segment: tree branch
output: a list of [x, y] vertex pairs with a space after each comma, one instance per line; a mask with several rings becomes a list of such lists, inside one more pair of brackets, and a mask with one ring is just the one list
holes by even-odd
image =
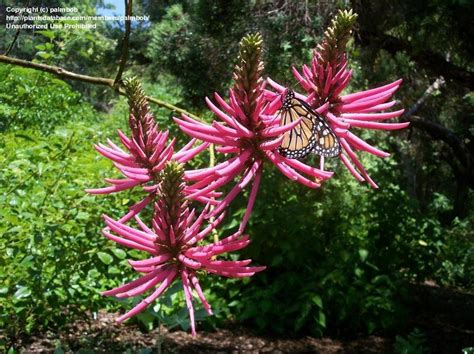
[[[121, 95], [125, 95], [124, 91], [120, 85], [116, 85], [113, 79], [78, 74], [67, 70], [61, 67], [43, 64], [10, 57], [4, 55], [0, 55], [0, 63], [2, 62], [8, 64], [24, 67], [50, 73], [64, 80], [71, 80], [85, 82], [92, 84], [106, 86], [112, 89]], [[170, 110], [176, 112], [185, 114], [195, 119], [200, 119], [197, 116], [183, 109], [156, 98], [147, 96], [147, 100], [154, 103], [159, 106]]]
[[436, 90], [438, 90], [445, 85], [445, 81], [443, 77], [441, 76], [440, 76], [428, 87], [424, 93], [411, 108], [404, 113], [404, 117], [409, 117], [416, 113], [421, 106], [423, 105], [426, 100], [434, 94]]
[[125, 17], [126, 15], [125, 24], [125, 31], [123, 39], [122, 48], [121, 58], [118, 70], [116, 77], [114, 81], [114, 85], [118, 85], [122, 77], [123, 72], [128, 58], [129, 40], [130, 35], [131, 31], [131, 22], [130, 17], [132, 14], [133, 0], [125, 0]]
[[[5, 56], [9, 55], [9, 54], [13, 48], [13, 47], [19, 36], [21, 30], [21, 26], [19, 26], [16, 32], [12, 41], [7, 49], [4, 54]], [[25, 8], [29, 8], [30, 2], [30, 0], [28, 0], [26, 3], [26, 4]], [[24, 17], [22, 14], [21, 17], [22, 21], [20, 21], [20, 25], [21, 23], [22, 22], [26, 22], [24, 21]]]
[[402, 117], [402, 120], [410, 122], [412, 127], [423, 131], [433, 138], [431, 139], [444, 141], [453, 151], [456, 158], [459, 162], [457, 172], [463, 174], [472, 186], [474, 183], [472, 174], [470, 171], [473, 164], [473, 157], [464, 143], [461, 138], [459, 138], [455, 132], [435, 122], [416, 115], [415, 114], [428, 98], [432, 96], [434, 92], [445, 84], [444, 78], [440, 76], [429, 86], [423, 94], [410, 109], [407, 110]]
[[436, 75], [441, 75], [450, 80], [454, 80], [462, 85], [471, 89], [474, 89], [474, 73], [445, 60], [445, 58], [441, 55], [428, 49], [420, 51], [413, 47], [410, 43], [390, 35], [375, 33], [368, 31], [361, 31], [360, 36], [363, 44], [377, 47], [385, 50], [392, 54], [402, 51], [406, 51], [410, 58], [416, 62], [421, 67], [425, 67]]

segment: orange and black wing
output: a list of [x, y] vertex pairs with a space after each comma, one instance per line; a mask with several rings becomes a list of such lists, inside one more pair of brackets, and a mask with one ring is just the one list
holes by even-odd
[[280, 113], [280, 125], [286, 125], [297, 120], [301, 117], [302, 119], [301, 123], [299, 124], [291, 130], [285, 133], [282, 143], [279, 149], [280, 154], [289, 158], [301, 158], [306, 156], [313, 150], [316, 145], [316, 138], [315, 134], [316, 130], [316, 122], [313, 115], [302, 105], [300, 101], [295, 98], [293, 98], [285, 102]]
[[340, 155], [341, 151], [340, 144], [338, 138], [333, 130], [321, 115], [320, 115], [315, 112], [313, 112], [315, 115], [317, 120], [315, 130], [315, 137], [316, 143], [313, 149], [313, 152], [318, 155], [326, 157], [335, 157]]

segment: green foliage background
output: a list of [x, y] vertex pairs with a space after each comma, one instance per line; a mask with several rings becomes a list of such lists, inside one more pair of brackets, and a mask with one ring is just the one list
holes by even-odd
[[[254, 242], [241, 254], [269, 267], [265, 272], [247, 280], [228, 280], [209, 277], [205, 281], [206, 293], [217, 313], [211, 318], [198, 314], [205, 327], [220, 326], [234, 320], [265, 332], [320, 334], [329, 333], [402, 332], [410, 299], [408, 283], [431, 280], [443, 286], [473, 290], [474, 260], [472, 188], [461, 190], [449, 162], [454, 155], [447, 145], [413, 128], [403, 132], [362, 133], [362, 137], [395, 154], [386, 160], [363, 156], [363, 162], [381, 188], [375, 191], [357, 183], [339, 163], [334, 163], [335, 177], [319, 190], [309, 190], [290, 182], [270, 167], [266, 170], [248, 230]], [[131, 305], [100, 296], [100, 292], [134, 277], [125, 259], [144, 256], [115, 246], [100, 235], [103, 212], [118, 218], [138, 198], [134, 193], [104, 196], [87, 196], [83, 189], [102, 185], [102, 177], [116, 175], [108, 161], [98, 156], [91, 144], [116, 138], [115, 129], [127, 129], [126, 102], [99, 88], [77, 83], [67, 83], [41, 72], [0, 64], [0, 309], [0, 345], [9, 347], [21, 336], [46, 328], [58, 328], [80, 316], [103, 309], [114, 311]], [[240, 37], [249, 31], [261, 30], [265, 39], [266, 73], [284, 83], [294, 85], [290, 68], [309, 61], [311, 52], [339, 3], [320, 5], [299, 1], [282, 8], [277, 1], [137, 1], [135, 12], [152, 16], [150, 25], [133, 27], [129, 73], [140, 77], [148, 94], [189, 109], [210, 120], [203, 104], [203, 96], [228, 89]], [[58, 65], [87, 74], [113, 77], [120, 52], [121, 28], [105, 25], [95, 32], [22, 33], [12, 56]], [[409, 51], [391, 52], [378, 46], [351, 40], [348, 51], [354, 72], [353, 91], [404, 77], [405, 84], [397, 96], [403, 107], [411, 107], [435, 77], [429, 67], [418, 64]], [[469, 88], [452, 81], [428, 100], [419, 113], [453, 130], [471, 148], [473, 95]], [[455, 16], [456, 12], [444, 12], [446, 4], [434, 1], [415, 15], [399, 1], [394, 6], [395, 19], [389, 23], [379, 18], [374, 27], [382, 34], [394, 34], [403, 39], [416, 32], [415, 50], [421, 50], [427, 35], [431, 51], [442, 51], [442, 39], [431, 34], [435, 23], [448, 23], [439, 16]], [[175, 286], [160, 302], [137, 319], [148, 330], [162, 321], [170, 326], [188, 325], [182, 295]], [[456, 39], [451, 42], [453, 62], [467, 70], [473, 70], [463, 32], [452, 29]], [[232, 204], [221, 237], [234, 230], [243, 215], [247, 194], [242, 195]], [[181, 144], [185, 139], [171, 122], [171, 113], [163, 109], [154, 109], [161, 127], [177, 135]], [[82, 11], [93, 13], [97, 2], [58, 1], [62, 4], [81, 6]], [[195, 161], [196, 167], [209, 162], [205, 153]], [[473, 6], [461, 2], [452, 6], [466, 10]], [[367, 29], [361, 9], [360, 33]], [[367, 13], [379, 10], [367, 5]], [[6, 44], [13, 34], [5, 32]]]

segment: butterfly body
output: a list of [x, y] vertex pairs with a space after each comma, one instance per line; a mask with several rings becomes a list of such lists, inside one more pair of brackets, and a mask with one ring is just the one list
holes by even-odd
[[339, 141], [333, 130], [325, 120], [325, 118], [316, 112], [305, 102], [297, 98], [292, 90], [288, 90], [283, 100], [281, 109], [279, 114], [280, 118], [280, 126], [289, 124], [300, 118], [302, 122], [285, 134], [282, 143], [279, 149], [280, 155], [290, 158], [302, 158], [313, 152], [318, 155], [326, 157], [334, 157], [340, 155], [340, 146]]

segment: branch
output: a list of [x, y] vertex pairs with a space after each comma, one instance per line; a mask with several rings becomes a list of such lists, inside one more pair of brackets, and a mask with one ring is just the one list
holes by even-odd
[[[16, 32], [12, 41], [7, 49], [4, 54], [5, 55], [9, 55], [9, 54], [13, 47], [15, 43], [19, 36], [21, 30], [21, 26], [19, 26]], [[25, 8], [29, 8], [30, 2], [30, 0], [28, 0], [26, 4]], [[25, 16], [21, 15], [21, 19], [24, 21], [20, 21], [20, 23], [21, 25], [21, 22], [25, 22], [24, 20]]]
[[406, 51], [410, 58], [416, 62], [420, 67], [425, 68], [437, 75], [441, 75], [450, 80], [454, 80], [466, 87], [474, 90], [474, 73], [450, 62], [446, 61], [444, 57], [440, 54], [427, 49], [420, 51], [413, 47], [410, 43], [390, 35], [373, 33], [369, 31], [361, 31], [360, 33], [362, 41], [366, 45], [372, 45], [385, 50], [392, 54], [402, 51]]
[[455, 156], [460, 163], [457, 170], [467, 177], [471, 184], [474, 183], [472, 180], [472, 174], [470, 171], [473, 164], [473, 157], [464, 142], [459, 138], [455, 132], [445, 127], [440, 124], [424, 118], [414, 115], [425, 102], [430, 97], [434, 94], [434, 92], [445, 84], [444, 78], [440, 76], [429, 86], [423, 94], [410, 109], [408, 109], [402, 117], [402, 120], [410, 122], [412, 127], [419, 129], [430, 135], [432, 139], [444, 141], [453, 151]]
[[[125, 95], [124, 90], [119, 86], [114, 84], [114, 80], [112, 79], [91, 76], [79, 74], [72, 72], [60, 67], [43, 64], [10, 57], [4, 55], [0, 55], [0, 62], [33, 69], [50, 73], [64, 80], [66, 79], [71, 80], [85, 82], [92, 84], [106, 86], [112, 89], [121, 95]], [[183, 109], [153, 97], [146, 96], [147, 100], [154, 103], [159, 106], [170, 110], [176, 112], [185, 114], [195, 119], [200, 119], [199, 117]]]
[[121, 79], [128, 57], [129, 40], [131, 29], [131, 22], [130, 17], [132, 14], [133, 0], [125, 0], [125, 17], [126, 15], [125, 24], [125, 31], [123, 40], [121, 58], [118, 70], [116, 77], [114, 81], [114, 85], [118, 85], [118, 84]]
[[434, 94], [436, 90], [438, 90], [445, 85], [445, 81], [443, 77], [441, 76], [440, 76], [428, 87], [424, 93], [410, 109], [406, 111], [404, 115], [405, 117], [409, 117], [416, 113], [421, 106], [423, 105], [426, 100]]

